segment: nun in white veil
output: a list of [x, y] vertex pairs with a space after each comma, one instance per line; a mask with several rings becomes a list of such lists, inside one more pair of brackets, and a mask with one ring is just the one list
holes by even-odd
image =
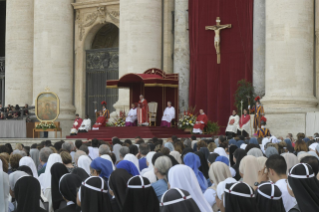
[[78, 160], [78, 167], [84, 169], [87, 173], [88, 175], [92, 174], [90, 172], [90, 167], [92, 160], [86, 155], [81, 155]]
[[148, 178], [151, 184], [152, 183], [156, 182], [156, 176], [154, 172], [154, 164], [152, 162], [153, 156], [157, 153], [155, 152], [149, 152], [146, 157], [147, 162], [148, 164], [148, 168], [143, 169], [143, 171], [141, 173], [142, 176]]
[[8, 174], [3, 171], [3, 166], [1, 158], [0, 161], [0, 212], [8, 212], [9, 206], [9, 178]]
[[53, 208], [52, 206], [52, 202], [51, 183], [51, 179], [52, 177], [51, 172], [51, 168], [53, 164], [58, 163], [62, 163], [62, 159], [60, 155], [56, 153], [54, 153], [50, 155], [46, 166], [45, 172], [39, 177], [39, 181], [41, 185], [41, 188], [45, 197], [48, 199], [49, 203], [49, 212], [52, 212]]
[[140, 170], [139, 166], [139, 162], [136, 156], [130, 153], [128, 153], [128, 155], [127, 153], [123, 159], [124, 160], [131, 161], [129, 162], [135, 163], [133, 164], [137, 167], [138, 171]]
[[19, 166], [23, 166], [23, 165], [27, 166], [32, 170], [33, 176], [34, 177], [37, 179], [38, 179], [38, 174], [36, 166], [32, 158], [27, 156], [25, 156], [21, 158], [19, 162]]
[[203, 194], [193, 170], [189, 167], [185, 165], [179, 164], [181, 165], [176, 165], [172, 167], [168, 173], [168, 180], [170, 184], [171, 188], [179, 188], [188, 191], [194, 200], [201, 211], [209, 212], [213, 212], [212, 208], [211, 207], [205, 198]]

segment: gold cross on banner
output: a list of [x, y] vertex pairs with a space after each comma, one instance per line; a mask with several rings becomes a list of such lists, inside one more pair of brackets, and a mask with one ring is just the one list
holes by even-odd
[[216, 50], [217, 58], [217, 64], [219, 64], [221, 63], [220, 52], [220, 44], [221, 40], [220, 35], [220, 30], [228, 28], [231, 28], [232, 26], [231, 24], [221, 25], [220, 26], [221, 19], [220, 21], [220, 17], [217, 17], [216, 21], [216, 25], [214, 26], [206, 26], [205, 29], [208, 30], [213, 30], [215, 33], [214, 41], [214, 45]]

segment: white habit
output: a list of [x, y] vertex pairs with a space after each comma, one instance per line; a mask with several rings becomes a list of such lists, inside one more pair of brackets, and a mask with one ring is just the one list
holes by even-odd
[[[237, 128], [239, 121], [239, 116], [237, 115], [233, 116], [232, 114], [229, 119], [228, 124], [226, 130], [226, 132], [230, 132], [238, 134], [237, 133]], [[230, 123], [233, 118], [233, 123], [231, 126]]]
[[165, 122], [171, 123], [171, 122], [175, 117], [175, 109], [172, 105], [171, 107], [166, 107], [166, 109], [165, 109], [163, 114], [162, 121], [167, 121]]
[[91, 120], [89, 119], [84, 119], [81, 125], [78, 130], [83, 130], [87, 131], [91, 130]]
[[131, 108], [126, 118], [126, 122], [129, 122], [134, 123], [137, 119], [137, 110], [136, 108], [132, 108], [132, 110]]

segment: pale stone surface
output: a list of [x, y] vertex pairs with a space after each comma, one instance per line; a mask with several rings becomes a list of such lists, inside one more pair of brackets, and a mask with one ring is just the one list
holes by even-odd
[[190, 69], [189, 62], [190, 57], [189, 48], [189, 42], [188, 19], [188, 0], [175, 0], [175, 32], [174, 55], [174, 73], [179, 73], [179, 108], [181, 112], [188, 109], [189, 93], [189, 67]]
[[305, 126], [306, 112], [315, 111], [318, 101], [313, 94], [313, 66], [314, 14], [314, 2], [311, 0], [297, 1], [299, 0], [266, 0], [266, 7], [266, 96], [261, 100], [264, 105], [266, 116], [268, 120], [267, 124], [273, 134], [279, 136], [290, 132], [294, 134], [298, 132], [306, 132]]
[[[86, 50], [92, 49], [92, 44], [95, 36], [99, 29], [101, 29], [106, 23], [110, 23], [114, 24], [119, 27], [119, 1], [107, 1], [108, 5], [105, 7], [105, 0], [101, 0], [99, 1], [92, 1], [92, 3], [85, 1], [86, 5], [81, 4], [82, 1], [78, 3], [74, 3], [73, 5], [76, 10], [75, 33], [74, 39], [75, 45], [74, 49], [75, 57], [75, 86], [74, 97], [75, 101], [76, 113], [83, 117], [85, 116], [86, 92]], [[101, 6], [106, 9], [104, 11], [98, 10]]]
[[173, 61], [172, 57], [173, 51], [173, 45], [174, 45], [173, 41], [173, 37], [172, 26], [173, 20], [172, 12], [174, 9], [174, 1], [172, 0], [164, 0], [164, 9], [163, 25], [164, 23], [163, 30], [163, 70], [167, 73], [173, 73]]
[[73, 105], [73, 41], [74, 36], [73, 31], [74, 13], [71, 4], [74, 0], [49, 0], [45, 1], [41, 0], [35, 0], [34, 17], [34, 60], [33, 83], [33, 100], [35, 100], [39, 93], [45, 91], [43, 90], [47, 87], [53, 92], [57, 94], [60, 100], [60, 114], [58, 120], [63, 130], [63, 136], [67, 135], [72, 126], [75, 109]]
[[316, 6], [315, 11], [315, 30], [316, 42], [315, 46], [316, 50], [316, 73], [316, 84], [315, 91], [317, 99], [319, 96], [319, 0], [316, 0], [315, 5]]
[[266, 3], [266, 96], [262, 100], [264, 105], [269, 109], [277, 110], [277, 108], [297, 110], [316, 107], [318, 102], [313, 93], [313, 59], [314, 21], [313, 17], [314, 9], [314, 2], [311, 0], [297, 1], [299, 0], [268, 0]]
[[260, 96], [263, 96], [265, 93], [265, 33], [266, 29], [265, 25], [266, 20], [265, 15], [265, 0], [255, 0], [254, 3], [253, 29], [253, 85], [255, 89], [255, 93]]
[[[120, 21], [120, 47], [119, 70], [119, 77], [120, 77], [128, 73], [142, 73], [148, 69], [153, 68], [161, 68], [162, 48], [162, 0], [134, 0], [136, 1], [128, 0], [121, 0], [120, 7], [120, 12], [121, 16]], [[129, 94], [128, 89], [119, 89], [119, 101], [113, 106], [118, 110], [129, 109]]]
[[32, 101], [33, 93], [33, 80], [32, 76], [33, 62], [33, 0], [7, 0], [6, 25], [6, 47], [5, 68], [6, 72], [5, 81], [5, 90], [6, 104], [18, 104], [23, 107], [27, 103], [30, 105], [35, 102]]

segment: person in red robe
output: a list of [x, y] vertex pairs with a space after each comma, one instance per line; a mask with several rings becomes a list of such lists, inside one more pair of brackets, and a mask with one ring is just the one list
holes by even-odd
[[100, 128], [105, 127], [106, 123], [106, 119], [105, 116], [104, 116], [102, 111], [99, 111], [99, 116], [96, 121], [92, 128], [92, 130], [99, 130]]
[[197, 133], [202, 134], [205, 127], [206, 127], [208, 120], [208, 118], [204, 112], [203, 109], [200, 109], [200, 115], [197, 117], [196, 122], [193, 128], [193, 133]]
[[143, 95], [140, 95], [140, 101], [138, 102], [137, 117], [138, 122], [138, 126], [148, 126], [149, 124], [149, 109], [147, 100], [146, 99], [145, 100]]
[[81, 125], [83, 121], [84, 120], [80, 118], [78, 113], [77, 115], [76, 113], [76, 117], [74, 121], [73, 128], [72, 126], [70, 134], [72, 135], [76, 135], [78, 133], [78, 129]]
[[236, 134], [240, 135], [244, 135], [242, 136], [247, 137], [249, 136], [250, 128], [250, 115], [248, 113], [247, 109], [243, 109], [244, 113], [241, 117], [239, 121], [238, 125], [237, 129], [238, 128], [237, 132], [239, 132]]

